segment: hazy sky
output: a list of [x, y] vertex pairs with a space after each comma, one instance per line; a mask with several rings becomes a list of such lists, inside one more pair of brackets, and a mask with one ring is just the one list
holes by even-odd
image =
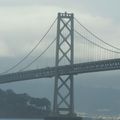
[[[76, 18], [78, 18], [80, 22], [107, 42], [116, 46], [120, 47], [120, 13], [119, 15], [120, 9], [120, 0], [0, 0], [0, 61], [1, 71], [7, 69], [8, 67], [16, 62], [23, 56], [30, 51], [33, 47], [44, 34], [50, 25], [57, 16], [57, 12], [73, 12]], [[17, 92], [27, 92], [35, 96], [46, 96], [50, 97], [49, 91], [53, 92], [53, 82], [41, 80], [36, 82], [32, 81], [27, 82], [13, 83], [5, 85], [1, 85], [1, 88], [9, 88], [16, 89]], [[81, 81], [77, 84], [89, 86], [89, 85], [94, 86], [94, 85], [98, 86], [111, 87], [119, 87], [118, 83], [120, 83], [119, 80], [119, 72], [114, 72], [101, 73], [93, 74], [87, 74], [80, 77]], [[46, 38], [51, 40], [55, 38], [56, 32], [56, 26]], [[48, 42], [44, 41], [34, 54], [38, 54], [45, 47]], [[46, 54], [47, 58], [51, 56], [51, 54]], [[116, 76], [116, 82], [113, 80]], [[45, 90], [44, 94], [43, 95], [42, 90]], [[44, 87], [47, 86], [48, 90]], [[42, 62], [41, 63], [45, 60], [42, 60]], [[109, 85], [108, 83], [109, 80]]]
[[[118, 45], [120, 44], [119, 40], [120, 36], [120, 21], [119, 23], [120, 17], [119, 13], [120, 9], [119, 7], [120, 1], [118, 0], [91, 0], [93, 1], [87, 0], [61, 0], [59, 1], [55, 0], [49, 1], [51, 0], [43, 0], [45, 1], [37, 0], [22, 0], [18, 1], [14, 0], [0, 0], [0, 48], [1, 48], [0, 52], [0, 56], [4, 56], [17, 57], [22, 54], [24, 54], [32, 48], [42, 36], [46, 31], [52, 22], [57, 16], [57, 13], [66, 11], [74, 13], [76, 18], [78, 18], [81, 23], [82, 23], [92, 31], [98, 35], [103, 39], [108, 42], [113, 44]], [[55, 33], [56, 35], [56, 27], [54, 31], [51, 34]], [[44, 45], [42, 45], [43, 49]], [[22, 50], [21, 48], [22, 45]]]

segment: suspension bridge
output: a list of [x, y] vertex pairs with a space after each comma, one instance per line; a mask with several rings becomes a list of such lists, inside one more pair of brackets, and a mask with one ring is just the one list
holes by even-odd
[[[120, 68], [120, 48], [117, 47], [112, 44], [106, 42], [93, 33], [80, 23], [78, 19], [74, 17], [73, 13], [68, 13], [64, 12], [66, 13], [58, 13], [58, 17], [54, 20], [50, 27], [44, 35], [28, 54], [16, 64], [0, 74], [0, 84], [12, 82], [16, 82], [20, 81], [27, 80], [42, 78], [48, 78], [55, 77], [54, 91], [54, 95], [53, 110], [54, 116], [67, 115], [71, 116], [71, 117], [75, 115], [74, 112], [74, 75], [93, 72], [107, 71], [114, 70], [119, 70]], [[17, 71], [13, 72], [14, 68], [15, 69], [23, 63], [30, 56], [46, 37], [49, 33], [55, 24], [57, 21], [57, 35], [53, 40], [49, 42], [48, 46], [32, 61], [22, 68]], [[51, 67], [45, 67], [37, 69], [29, 69], [33, 64], [34, 63], [38, 60], [48, 51], [50, 51], [50, 49], [53, 45], [54, 43], [56, 46], [55, 62], [55, 66]], [[75, 23], [77, 24], [77, 28], [76, 30]], [[49, 53], [52, 54], [54, 53]]]

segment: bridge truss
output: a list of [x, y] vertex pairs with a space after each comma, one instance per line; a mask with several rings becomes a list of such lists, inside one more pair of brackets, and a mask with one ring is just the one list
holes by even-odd
[[72, 74], [76, 75], [79, 74], [95, 72], [106, 71], [116, 70], [120, 70], [120, 59], [113, 59], [109, 60], [105, 60], [93, 62], [81, 63], [70, 65], [65, 65], [57, 67], [50, 67], [39, 69], [31, 70], [20, 72], [11, 73], [3, 75], [0, 75], [0, 84], [11, 82], [16, 82], [20, 81], [36, 79], [41, 78], [50, 78], [55, 76], [56, 74], [56, 70], [59, 75], [67, 75]]

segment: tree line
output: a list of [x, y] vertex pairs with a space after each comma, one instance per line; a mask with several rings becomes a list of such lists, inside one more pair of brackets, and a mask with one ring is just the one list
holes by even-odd
[[50, 110], [51, 106], [51, 105], [50, 101], [46, 98], [34, 98], [25, 93], [23, 94], [17, 94], [12, 90], [8, 90], [4, 91], [0, 89], [0, 118], [40, 118], [44, 116], [46, 116], [50, 113], [51, 109]]

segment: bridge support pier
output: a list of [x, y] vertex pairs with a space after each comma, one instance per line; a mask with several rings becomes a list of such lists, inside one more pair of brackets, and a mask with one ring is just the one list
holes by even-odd
[[[55, 116], [53, 117], [49, 117], [43, 118], [46, 120], [82, 120], [82, 117], [72, 116]], [[90, 120], [92, 119], [87, 119]]]
[[[56, 50], [56, 68], [61, 65], [72, 65], [73, 63], [74, 54], [73, 56], [74, 50], [74, 21], [73, 14], [65, 13], [58, 13], [57, 29], [57, 33]], [[64, 114], [74, 115], [74, 103], [73, 82], [73, 75], [70, 75], [62, 76], [58, 74], [57, 69], [56, 72], [55, 80], [54, 93], [54, 106], [53, 108], [54, 114], [59, 115], [60, 114]]]

